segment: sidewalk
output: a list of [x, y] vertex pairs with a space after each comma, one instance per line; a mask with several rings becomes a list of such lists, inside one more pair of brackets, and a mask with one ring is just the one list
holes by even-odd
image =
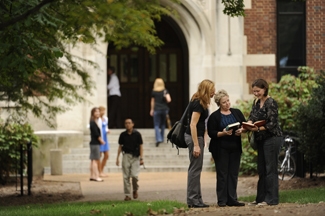
[[[140, 172], [139, 179], [139, 196], [138, 200], [142, 201], [163, 200], [175, 200], [186, 203], [187, 172]], [[81, 201], [117, 200], [124, 200], [123, 185], [122, 172], [120, 173], [109, 173], [109, 176], [104, 178], [104, 182], [99, 182], [89, 181], [89, 174], [66, 174], [58, 176], [46, 175], [44, 176], [44, 180], [55, 181], [79, 182], [81, 191], [84, 197]], [[216, 179], [215, 172], [202, 172], [201, 179], [201, 189], [204, 202], [208, 204], [216, 204]], [[245, 182], [247, 178], [251, 178], [251, 181], [258, 180], [254, 177], [249, 177], [241, 178], [240, 176], [238, 183], [238, 196], [252, 195], [256, 192], [255, 188], [247, 188]]]

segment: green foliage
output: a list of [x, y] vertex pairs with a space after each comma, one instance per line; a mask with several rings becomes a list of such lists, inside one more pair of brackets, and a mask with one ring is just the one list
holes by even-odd
[[[16, 119], [9, 122], [3, 122], [0, 118], [0, 181], [2, 184], [6, 183], [9, 174], [17, 173], [19, 166], [18, 168], [20, 157], [20, 149], [22, 145], [23, 151], [27, 151], [27, 144], [32, 141], [33, 146], [37, 146], [38, 141], [38, 137], [35, 135], [33, 130], [29, 124], [23, 122]], [[24, 164], [26, 165], [26, 158], [25, 156]]]
[[223, 3], [225, 7], [223, 11], [224, 14], [234, 17], [235, 16], [245, 16], [244, 9], [245, 5], [244, 4], [244, 0], [222, 0], [222, 5]]
[[325, 168], [325, 141], [324, 143], [325, 137], [325, 93], [325, 72], [321, 71], [316, 78], [317, 87], [313, 88], [310, 99], [307, 103], [302, 103], [297, 110], [296, 120], [296, 124], [297, 134], [299, 138], [299, 150], [304, 153], [305, 160], [313, 165], [314, 171], [324, 172]]
[[[310, 188], [295, 190], [280, 191], [279, 194], [281, 203], [296, 203], [301, 204], [316, 203], [323, 202], [325, 198], [325, 187], [319, 187], [315, 188]], [[239, 197], [239, 201], [251, 202], [255, 200], [257, 196], [253, 195], [255, 196]]]
[[33, 216], [42, 215], [52, 216], [63, 215], [120, 215], [132, 215], [136, 216], [145, 215], [170, 215], [175, 211], [177, 215], [183, 213], [187, 210], [187, 206], [183, 203], [175, 201], [160, 200], [160, 201], [147, 202], [133, 201], [132, 202], [118, 201], [93, 202], [79, 203], [62, 203], [39, 205], [35, 204], [35, 205], [11, 207], [0, 207], [0, 211], [5, 215], [29, 215]]
[[[107, 0], [94, 1], [90, 0], [41, 0], [19, 1], [7, 0], [9, 1], [1, 1], [0, 14], [0, 71], [1, 75], [0, 84], [0, 100], [8, 103], [13, 103], [15, 108], [25, 115], [31, 111], [35, 116], [44, 119], [51, 127], [56, 114], [66, 111], [70, 106], [84, 101], [86, 96], [95, 86], [85, 66], [97, 67], [96, 63], [75, 56], [70, 53], [70, 47], [82, 43], [92, 46], [99, 40], [103, 40], [107, 42], [112, 42], [119, 48], [134, 44], [145, 47], [152, 52], [163, 42], [157, 37], [154, 25], [154, 19], [160, 19], [161, 15], [166, 15], [172, 13], [172, 9], [160, 6], [159, 0], [146, 1], [140, 0], [124, 0], [119, 1]], [[178, 0], [169, 0], [175, 2]]]
[[317, 75], [315, 71], [311, 68], [307, 67], [299, 67], [298, 69], [299, 73], [298, 77], [293, 76], [289, 75], [282, 76], [280, 82], [276, 83], [270, 83], [269, 86], [270, 91], [269, 94], [277, 101], [279, 109], [279, 119], [280, 125], [283, 131], [295, 131], [297, 117], [296, 115], [300, 104], [306, 104], [311, 97], [311, 93], [313, 88], [317, 87], [316, 79]]

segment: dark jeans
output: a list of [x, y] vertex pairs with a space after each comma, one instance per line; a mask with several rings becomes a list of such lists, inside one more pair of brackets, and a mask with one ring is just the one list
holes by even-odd
[[272, 137], [265, 140], [258, 142], [258, 172], [259, 178], [257, 191], [256, 202], [259, 203], [264, 201], [270, 205], [277, 205], [279, 202], [279, 194], [278, 171], [278, 159], [279, 149], [283, 141], [283, 137]]
[[237, 151], [235, 152], [227, 150], [222, 148], [218, 148], [218, 152], [212, 152], [212, 155], [215, 162], [216, 170], [217, 183], [216, 184], [217, 192], [218, 204], [226, 204], [230, 205], [237, 202], [237, 188], [239, 169], [240, 166], [241, 152]]
[[122, 128], [123, 122], [123, 121], [120, 116], [120, 103], [121, 97], [116, 95], [113, 95], [108, 97], [108, 108], [109, 124], [109, 128]]

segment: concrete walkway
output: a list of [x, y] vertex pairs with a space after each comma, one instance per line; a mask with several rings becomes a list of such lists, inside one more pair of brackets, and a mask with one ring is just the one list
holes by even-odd
[[[140, 172], [139, 179], [139, 196], [138, 200], [142, 201], [163, 200], [175, 200], [186, 203], [187, 172]], [[116, 200], [124, 200], [122, 170], [120, 173], [110, 173], [108, 177], [103, 178], [105, 182], [99, 182], [89, 181], [89, 174], [67, 174], [55, 176], [53, 175], [45, 175], [43, 180], [57, 181], [79, 182], [81, 191], [84, 197], [82, 201]], [[201, 179], [201, 187], [203, 199], [205, 203], [212, 204], [216, 204], [216, 179], [215, 172], [202, 172]], [[238, 183], [238, 196], [252, 195], [256, 193], [256, 188], [247, 188], [247, 183], [246, 185], [247, 178], [251, 178], [250, 181], [257, 181], [257, 177], [240, 177]]]

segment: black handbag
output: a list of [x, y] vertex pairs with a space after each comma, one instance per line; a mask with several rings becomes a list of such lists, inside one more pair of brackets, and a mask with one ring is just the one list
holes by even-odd
[[180, 148], [186, 148], [188, 147], [186, 143], [184, 138], [184, 134], [187, 128], [188, 124], [188, 118], [184, 118], [189, 116], [187, 114], [189, 106], [190, 105], [188, 105], [182, 116], [180, 120], [175, 123], [167, 135], [167, 142], [171, 142], [173, 147], [175, 145], [177, 149]]

